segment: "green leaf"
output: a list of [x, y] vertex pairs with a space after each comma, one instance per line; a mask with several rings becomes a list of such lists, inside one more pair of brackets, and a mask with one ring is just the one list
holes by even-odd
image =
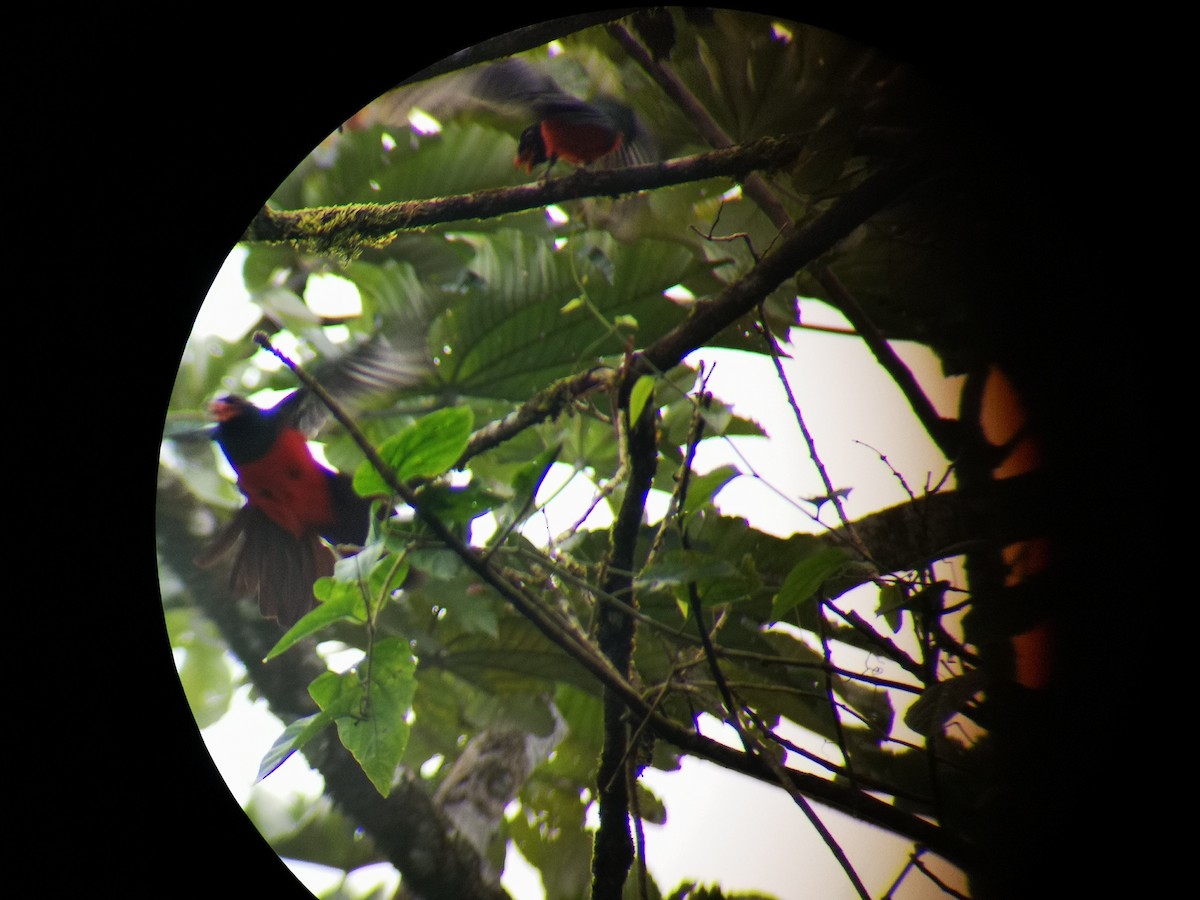
[[[516, 183], [520, 172], [513, 167], [514, 136], [473, 122], [447, 122], [441, 134], [417, 137], [406, 127], [399, 129], [376, 124], [361, 130], [348, 129], [338, 135], [333, 165], [314, 165], [311, 160], [297, 169], [276, 191], [272, 203], [280, 208], [388, 200], [418, 199], [467, 193], [478, 189]], [[385, 133], [397, 137], [407, 135], [405, 139], [385, 141]]]
[[261, 781], [283, 764], [295, 751], [299, 750], [313, 737], [326, 727], [333, 718], [322, 712], [298, 719], [288, 725], [261, 760], [256, 781]]
[[587, 897], [593, 839], [585, 823], [586, 804], [581, 801], [577, 793], [575, 797], [539, 798], [542, 803], [527, 802], [526, 797], [537, 785], [527, 785], [522, 795], [521, 809], [509, 824], [510, 835], [522, 854], [540, 873], [547, 897]]
[[900, 581], [883, 585], [879, 591], [878, 602], [876, 614], [881, 615], [894, 633], [898, 633], [903, 624], [903, 615], [904, 609], [908, 603], [908, 593], [905, 585]]
[[510, 616], [500, 620], [498, 640], [478, 634], [464, 634], [447, 644], [438, 662], [439, 666], [486, 692], [540, 692], [560, 683], [569, 683], [586, 690], [595, 690], [596, 682], [580, 666], [549, 640], [531, 623], [522, 617]]
[[[616, 326], [636, 322], [639, 340], [648, 343], [683, 319], [685, 311], [662, 295], [665, 290], [708, 266], [679, 243], [647, 238], [625, 246], [601, 231], [576, 232], [565, 245], [505, 228], [493, 234], [472, 233], [455, 236], [476, 250], [469, 268], [475, 277], [466, 284], [452, 308], [434, 322], [429, 346], [446, 349], [438, 352], [438, 373], [444, 384], [465, 395], [521, 401], [552, 382], [596, 363], [597, 358], [625, 352], [628, 334]], [[611, 262], [615, 279], [610, 283], [597, 263], [596, 248]]]
[[823, 117], [793, 166], [792, 175], [794, 188], [803, 193], [812, 194], [828, 188], [842, 174], [866, 117], [863, 109], [859, 107], [844, 106], [830, 110]]
[[233, 695], [234, 679], [223, 644], [214, 627], [194, 610], [184, 608], [167, 611], [166, 619], [172, 647], [183, 648], [184, 654], [178, 674], [193, 716], [199, 728], [203, 729], [220, 719], [228, 709]]
[[654, 390], [655, 378], [650, 375], [642, 375], [637, 380], [631, 390], [629, 404], [629, 414], [631, 423], [638, 421], [647, 402], [652, 395]]
[[711, 502], [723, 487], [741, 474], [735, 466], [729, 465], [723, 465], [703, 475], [693, 475], [689, 481], [688, 491], [684, 506], [684, 513], [690, 513], [702, 506]]
[[772, 616], [777, 619], [813, 596], [827, 579], [839, 571], [848, 560], [846, 553], [838, 548], [825, 548], [801, 560], [791, 569], [774, 600], [772, 608]]
[[440, 580], [432, 576], [419, 591], [430, 607], [435, 607], [444, 612], [446, 618], [439, 623], [439, 632], [444, 638], [455, 635], [453, 629], [460, 629], [465, 633], [481, 634], [494, 638], [499, 635], [499, 620], [498, 609], [503, 608], [503, 602], [493, 588], [482, 586], [471, 572], [461, 572], [457, 578], [450, 580]]
[[179, 678], [198, 728], [206, 728], [225, 715], [233, 698], [234, 678], [224, 651], [208, 644], [194, 643], [186, 651], [183, 664], [179, 669]]
[[382, 796], [388, 796], [411, 730], [408, 720], [416, 687], [415, 672], [416, 662], [406, 640], [390, 638], [375, 643], [369, 656], [352, 671], [341, 674], [327, 672], [315, 679], [308, 690], [322, 711], [335, 720], [341, 741], [363, 768], [364, 772]]
[[532, 501], [550, 468], [557, 459], [561, 451], [561, 444], [547, 448], [526, 464], [518, 469], [512, 478], [512, 483], [514, 494], [518, 499], [523, 498]]
[[[427, 415], [385, 442], [379, 449], [379, 455], [393, 471], [397, 480], [402, 482], [415, 478], [431, 478], [443, 474], [459, 459], [466, 448], [474, 422], [474, 415], [469, 406], [447, 407]], [[369, 496], [391, 493], [391, 489], [368, 460], [356, 470], [353, 481], [355, 489], [360, 495]]]
[[663, 801], [642, 784], [639, 780], [636, 784], [637, 794], [637, 807], [640, 818], [647, 822], [658, 825], [666, 825], [667, 812]]
[[445, 523], [464, 525], [492, 510], [502, 499], [496, 494], [474, 480], [466, 485], [459, 486], [436, 483], [427, 485], [422, 488], [419, 495], [421, 508]]
[[274, 659], [302, 640], [324, 629], [333, 623], [342, 620], [366, 622], [366, 608], [361, 586], [355, 581], [344, 581], [322, 576], [314, 585], [314, 594], [321, 602], [306, 614], [287, 631], [265, 657], [264, 662]]
[[304, 330], [320, 323], [319, 317], [313, 313], [300, 297], [290, 290], [274, 286], [270, 286], [262, 290], [254, 292], [251, 297], [274, 321], [278, 321], [288, 330], [300, 335]]
[[549, 736], [554, 731], [555, 721], [545, 697], [522, 692], [497, 694], [474, 691], [469, 702], [462, 707], [462, 715], [476, 731], [490, 730], [499, 731], [518, 731], [541, 737]]
[[381, 559], [372, 568], [367, 581], [370, 602], [385, 603], [392, 593], [402, 587], [409, 573], [410, 566], [405, 554], [390, 554]]
[[694, 582], [706, 582], [721, 578], [734, 578], [742, 576], [740, 572], [728, 559], [705, 553], [687, 550], [673, 550], [665, 553], [655, 562], [640, 573], [634, 585], [641, 590], [654, 590]]
[[872, 735], [878, 740], [890, 735], [895, 716], [895, 712], [890, 694], [885, 690], [872, 685], [863, 684], [852, 679], [838, 677], [833, 680], [836, 693], [843, 698], [849, 706], [859, 713], [870, 726]]

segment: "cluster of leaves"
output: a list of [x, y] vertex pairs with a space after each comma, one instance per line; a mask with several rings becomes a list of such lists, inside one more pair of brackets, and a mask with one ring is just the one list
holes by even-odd
[[[592, 848], [584, 827], [603, 739], [601, 683], [441, 541], [423, 517], [435, 517], [507, 581], [532, 591], [582, 635], [593, 635], [599, 609], [629, 604], [602, 591], [613, 542], [606, 523], [621, 510], [628, 461], [627, 426], [648, 403], [657, 421], [657, 457], [651, 488], [669, 501], [667, 517], [640, 525], [633, 578], [638, 620], [631, 680], [659, 714], [690, 727], [702, 713], [731, 718], [695, 621], [716, 641], [723, 680], [734, 687], [747, 723], [781, 761], [790, 746], [777, 730], [789, 723], [824, 738], [840, 752], [821, 766], [893, 796], [909, 808], [931, 814], [931, 767], [922, 748], [896, 748], [893, 694], [831, 665], [830, 644], [880, 654], [881, 634], [858, 620], [830, 621], [821, 605], [870, 579], [886, 576], [837, 543], [811, 534], [780, 538], [719, 512], [715, 497], [739, 471], [690, 472], [700, 418], [703, 440], [763, 433], [714, 397], [702, 406], [703, 374], [686, 364], [639, 380], [624, 405], [616, 390], [629, 353], [682, 325], [694, 300], [710, 298], [745, 274], [776, 238], [780, 227], [724, 179], [711, 179], [628, 198], [575, 200], [549, 218], [542, 209], [406, 232], [350, 257], [287, 245], [247, 244], [244, 280], [269, 332], [292, 334], [317, 351], [338, 339], [421, 319], [434, 366], [427, 381], [358, 418], [358, 429], [390, 469], [379, 473], [345, 431], [325, 435], [325, 456], [365, 495], [387, 494], [401, 511], [376, 523], [367, 545], [314, 587], [320, 604], [277, 643], [272, 658], [312, 645], [356, 651], [356, 666], [322, 674], [306, 687], [320, 711], [291, 723], [263, 761], [263, 776], [331, 724], [382, 796], [390, 793], [398, 769], [421, 773], [433, 793], [474, 734], [490, 730], [560, 737], [555, 753], [533, 771], [489, 852], [494, 863], [510, 839], [540, 871], [549, 897], [580, 897], [586, 890]], [[865, 176], [894, 124], [919, 131], [924, 111], [901, 107], [893, 64], [820, 30], [723, 13], [701, 26], [678, 20], [675, 57], [679, 76], [734, 140], [803, 132], [807, 149], [772, 183], [795, 222], [817, 216]], [[512, 163], [520, 123], [451, 114], [434, 135], [408, 128], [402, 93], [382, 100], [307, 159], [270, 199], [277, 210], [424, 199], [516, 184], [523, 179]], [[962, 286], [896, 276], [898, 264], [928, 273], [937, 236], [897, 219], [859, 232], [825, 262], [845, 261], [842, 280], [901, 337], [923, 336]], [[561, 84], [619, 86], [653, 129], [663, 158], [704, 149], [682, 113], [666, 101], [608, 33], [601, 28], [568, 37], [548, 64]], [[171, 406], [174, 421], [192, 421], [216, 391], [293, 387], [293, 376], [214, 338], [197, 338], [187, 349]], [[221, 641], [163, 578], [168, 617], [201, 725], [218, 719], [233, 690], [229, 672], [216, 662]], [[822, 286], [803, 275], [763, 298], [761, 311], [714, 336], [709, 344], [769, 353], [764, 333], [783, 335], [796, 323], [797, 284], [820, 296]], [[176, 443], [164, 464], [206, 508], [229, 510], [240, 502], [234, 486], [216, 474], [212, 447]], [[474, 449], [476, 428], [505, 420], [566, 379], [590, 371], [612, 373], [603, 388], [557, 405], [496, 442]], [[579, 516], [577, 526], [546, 540], [542, 512], [556, 497], [541, 488], [552, 474], [587, 482], [607, 515]], [[878, 608], [895, 633], [919, 625], [929, 597], [916, 589], [928, 572], [895, 572]], [[332, 323], [313, 311], [307, 291], [315, 276], [332, 273], [352, 284], [362, 302], [360, 315]], [[661, 739], [648, 744], [638, 764], [674, 769], [683, 750]], [[969, 684], [925, 720], [930, 738], [976, 693]], [[636, 809], [648, 821], [663, 821], [662, 804], [640, 788]], [[411, 484], [421, 517], [398, 501], [395, 483]], [[920, 294], [920, 307], [895, 291], [897, 283]], [[164, 573], [186, 563], [164, 559]]]

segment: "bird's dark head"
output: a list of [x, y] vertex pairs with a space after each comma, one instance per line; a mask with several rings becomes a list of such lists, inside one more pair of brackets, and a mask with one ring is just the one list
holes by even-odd
[[276, 424], [266, 412], [244, 398], [234, 395], [225, 395], [211, 402], [208, 408], [209, 415], [216, 423], [212, 436], [219, 444], [232, 463], [254, 460], [266, 454], [273, 442], [276, 434]]
[[261, 415], [262, 411], [244, 398], [234, 395], [225, 395], [209, 403], [208, 411], [211, 418], [219, 424], [223, 424], [234, 421], [243, 416], [248, 416], [252, 417], [256, 414]]
[[519, 138], [516, 158], [513, 162], [515, 166], [524, 168], [526, 172], [531, 172], [537, 166], [548, 161], [545, 143], [541, 130], [541, 122], [532, 124], [522, 132]]

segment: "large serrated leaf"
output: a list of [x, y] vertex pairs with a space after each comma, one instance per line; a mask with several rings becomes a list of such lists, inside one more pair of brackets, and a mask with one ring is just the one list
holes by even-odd
[[909, 708], [904, 717], [905, 724], [928, 738], [941, 731], [949, 720], [963, 709], [985, 685], [987, 679], [980, 670], [972, 670], [930, 685], [924, 692]]
[[588, 691], [596, 689], [596, 683], [581, 666], [548, 640], [528, 621], [511, 615], [501, 620], [498, 638], [489, 638], [475, 634], [466, 634], [447, 644], [439, 661], [440, 666], [485, 691], [495, 692], [516, 691], [541, 691], [559, 683], [569, 683]]
[[518, 182], [518, 175], [513, 166], [514, 137], [496, 129], [470, 122], [450, 123], [438, 135], [418, 136], [405, 126], [391, 127], [376, 125], [360, 130], [346, 130], [334, 139], [331, 164], [305, 166], [297, 170], [274, 194], [272, 201], [279, 209], [352, 203], [380, 203], [454, 195]]
[[639, 573], [635, 581], [635, 587], [641, 590], [655, 590], [690, 583], [703, 583], [718, 579], [739, 578], [741, 573], [728, 559], [716, 555], [687, 550], [672, 550], [663, 554], [652, 564]]
[[346, 265], [345, 275], [358, 289], [363, 301], [363, 314], [369, 322], [378, 315], [386, 321], [394, 319], [418, 321], [432, 312], [435, 308], [437, 301], [422, 281], [411, 264], [394, 260], [385, 260], [380, 264], [356, 261]]
[[[599, 358], [624, 352], [630, 339], [645, 344], [682, 320], [686, 312], [662, 294], [704, 263], [678, 244], [649, 240], [630, 246], [617, 244], [609, 235], [596, 232], [577, 233], [564, 247], [511, 230], [461, 237], [477, 251], [471, 269], [475, 276], [455, 305], [436, 321], [429, 344], [441, 349], [438, 373], [448, 385], [467, 395], [520, 401], [559, 378], [596, 364]], [[636, 334], [620, 321], [636, 320]], [[601, 249], [604, 265], [599, 264], [596, 249]]]

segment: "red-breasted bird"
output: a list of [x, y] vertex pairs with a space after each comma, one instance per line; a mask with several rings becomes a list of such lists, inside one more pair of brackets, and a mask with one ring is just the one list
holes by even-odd
[[515, 164], [529, 172], [542, 163], [547, 163], [547, 174], [559, 159], [581, 167], [610, 156], [625, 164], [643, 157], [642, 133], [632, 108], [613, 98], [602, 96], [588, 102], [565, 91], [545, 72], [518, 58], [508, 58], [483, 68], [473, 88], [474, 97], [495, 107], [506, 106], [536, 119], [520, 134]]
[[515, 164], [529, 172], [546, 162], [548, 173], [558, 159], [581, 167], [602, 160], [625, 165], [651, 157], [649, 139], [630, 106], [605, 96], [586, 101], [562, 89], [548, 73], [522, 58], [510, 57], [395, 90], [378, 101], [376, 114], [386, 121], [402, 121], [415, 106], [438, 117], [485, 113], [508, 123], [530, 123], [520, 134]]
[[539, 119], [520, 134], [515, 164], [529, 172], [542, 163], [548, 163], [546, 173], [559, 160], [581, 166], [634, 147], [639, 132], [633, 110], [617, 101], [604, 98], [589, 103], [567, 95], [545, 98], [534, 107]]
[[[229, 586], [239, 596], [257, 597], [262, 615], [288, 628], [314, 607], [313, 582], [319, 577], [332, 574], [336, 557], [331, 545], [361, 546], [367, 538], [371, 500], [357, 495], [348, 476], [331, 470], [316, 460], [307, 443], [328, 416], [323, 404], [305, 388], [298, 388], [270, 409], [262, 409], [243, 398], [230, 394], [213, 401], [209, 411], [215, 422], [211, 434], [238, 475], [238, 486], [247, 501], [196, 561], [207, 568], [235, 550]], [[320, 384], [340, 402], [351, 403], [367, 394], [417, 383], [425, 373], [425, 357], [415, 352], [398, 352], [382, 336], [376, 336], [335, 362], [325, 365]]]

